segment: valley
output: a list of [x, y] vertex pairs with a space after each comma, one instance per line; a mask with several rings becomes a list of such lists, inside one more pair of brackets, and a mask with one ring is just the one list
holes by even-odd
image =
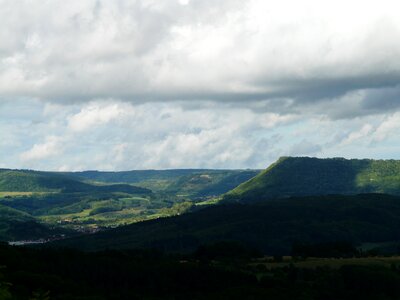
[[36, 222], [38, 229], [34, 239], [40, 235], [40, 228], [49, 228], [42, 231], [44, 239], [53, 233], [58, 235], [60, 230], [68, 235], [79, 233], [93, 233], [106, 228], [110, 228], [147, 220], [182, 214], [190, 210], [205, 201], [212, 201], [242, 182], [247, 180], [254, 176], [259, 171], [231, 170], [176, 170], [154, 171], [106, 172], [88, 172], [66, 173], [42, 172], [23, 170], [10, 170], [2, 169], [0, 173], [0, 203], [1, 221], [4, 225], [0, 229], [0, 237], [4, 240], [13, 240], [26, 238], [23, 227], [24, 222]]

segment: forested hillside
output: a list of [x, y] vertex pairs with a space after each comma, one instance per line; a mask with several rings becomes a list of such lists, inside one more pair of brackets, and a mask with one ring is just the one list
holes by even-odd
[[354, 159], [349, 160], [341, 158], [323, 159], [303, 157], [283, 157], [253, 178], [245, 182], [226, 194], [225, 199], [227, 201], [249, 202], [294, 196], [341, 194], [378, 193], [384, 193], [396, 195], [400, 195], [400, 161], [394, 160], [372, 160], [366, 159], [362, 160]]

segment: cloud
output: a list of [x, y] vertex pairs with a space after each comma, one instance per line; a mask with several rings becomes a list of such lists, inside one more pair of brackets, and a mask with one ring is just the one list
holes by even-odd
[[63, 148], [61, 143], [61, 139], [59, 137], [51, 136], [47, 136], [44, 143], [38, 144], [34, 144], [32, 148], [25, 152], [21, 153], [20, 157], [23, 161], [27, 161], [42, 160], [62, 153], [63, 152]]
[[[257, 151], [266, 143], [270, 143], [269, 150], [273, 150], [275, 129], [298, 121], [295, 117], [281, 116], [271, 113], [257, 113], [250, 109], [230, 108], [223, 105], [214, 105], [210, 108], [201, 108], [194, 110], [185, 110], [177, 103], [151, 103], [134, 105], [124, 102], [107, 100], [109, 101], [93, 101], [86, 104], [62, 107], [35, 102], [21, 109], [21, 115], [16, 114], [10, 119], [0, 123], [0, 129], [9, 131], [11, 136], [15, 138], [13, 145], [1, 144], [1, 151], [6, 151], [9, 155], [0, 157], [0, 163], [5, 163], [11, 166], [39, 169], [62, 170], [96, 169], [115, 170], [158, 168], [199, 167], [216, 168], [245, 167], [258, 166], [261, 161], [264, 166], [267, 156], [269, 161], [276, 157], [270, 157], [270, 151]], [[23, 111], [41, 104], [42, 118], [40, 122], [30, 123]], [[10, 106], [4, 112], [6, 117], [8, 111], [12, 111], [14, 107]], [[23, 126], [19, 131], [17, 125], [22, 122]]]
[[68, 126], [71, 130], [76, 131], [82, 131], [87, 130], [95, 126], [106, 124], [111, 121], [119, 117], [124, 114], [124, 110], [120, 105], [116, 104], [104, 104], [102, 105], [96, 102], [92, 102], [87, 106], [83, 107], [80, 112], [73, 115], [68, 118]]
[[393, 134], [398, 137], [398, 133], [400, 128], [400, 115], [399, 113], [395, 113], [395, 114], [388, 116], [376, 129], [374, 133], [372, 143], [375, 143], [380, 142], [386, 139]]
[[289, 150], [289, 155], [296, 156], [311, 155], [315, 155], [320, 153], [322, 149], [321, 145], [315, 144], [305, 139], [302, 140], [302, 141], [292, 146]]
[[144, 163], [145, 166], [160, 165], [165, 168], [184, 167], [190, 165], [196, 165], [199, 167], [205, 167], [214, 166], [219, 168], [223, 167], [227, 167], [235, 161], [240, 162], [247, 160], [254, 153], [249, 140], [240, 135], [237, 131], [226, 126], [221, 128], [215, 129], [202, 130], [197, 133], [181, 133], [170, 135], [162, 141], [158, 141], [148, 144], [144, 149], [148, 155], [148, 159]]
[[1, 106], [0, 131], [4, 133], [0, 145], [0, 165], [6, 167], [39, 169], [44, 170], [85, 170], [89, 169], [114, 170], [179, 168], [264, 168], [283, 155], [308, 155], [321, 157], [342, 156], [350, 158], [400, 158], [398, 133], [399, 113], [388, 114], [381, 116], [365, 116], [349, 119], [332, 119], [316, 116], [281, 115], [254, 109], [208, 102], [207, 107], [200, 106], [196, 108], [186, 109], [179, 103], [152, 103], [132, 104], [115, 100], [95, 101], [79, 104], [62, 106], [35, 101], [19, 101]]
[[2, 26], [0, 33], [0, 165], [58, 170], [95, 169], [113, 170], [147, 168], [200, 167], [235, 168], [264, 167], [281, 155], [302, 155], [391, 158], [399, 156], [398, 132], [400, 100], [400, 4], [396, 1], [337, 1], [330, 3], [313, 0], [296, 1], [248, 0], [187, 0], [51, 1], [0, 1]]
[[[3, 1], [0, 16], [4, 25], [0, 30], [0, 92], [8, 97], [31, 97], [59, 103], [76, 103], [111, 98], [140, 103], [151, 101], [173, 101], [196, 102], [209, 101], [233, 103], [246, 107], [252, 102], [263, 102], [265, 111], [273, 111], [280, 114], [292, 113], [305, 114], [313, 107], [314, 113], [336, 117], [352, 117], [362, 114], [375, 114], [398, 108], [398, 85], [400, 81], [400, 23], [397, 13], [400, 7], [397, 1], [338, 1], [328, 4], [316, 0], [294, 1], [231, 0], [217, 1], [194, 0], [190, 1], [167, 0], [162, 2], [149, 0], [145, 1], [123, 0], [115, 2], [90, 0], [82, 2], [55, 1], [44, 3], [37, 1]], [[342, 100], [356, 93], [361, 95], [357, 105], [351, 105], [352, 110], [336, 108], [333, 115], [323, 107], [342, 106]], [[384, 105], [378, 100], [385, 96]]]
[[373, 126], [370, 124], [364, 124], [360, 130], [351, 132], [345, 139], [341, 141], [341, 145], [345, 145], [354, 143], [355, 141], [366, 137], [370, 135], [373, 130]]

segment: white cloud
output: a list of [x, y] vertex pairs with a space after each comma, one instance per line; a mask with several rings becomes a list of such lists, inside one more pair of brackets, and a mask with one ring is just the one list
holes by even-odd
[[46, 137], [45, 142], [40, 144], [34, 144], [32, 148], [25, 152], [21, 153], [20, 158], [24, 161], [30, 161], [47, 159], [48, 158], [62, 153], [63, 151], [62, 141], [59, 137], [53, 136], [50, 136]]
[[373, 143], [380, 142], [386, 139], [391, 135], [395, 134], [398, 138], [400, 126], [400, 113], [396, 113], [392, 115], [387, 117], [379, 126], [374, 133], [373, 138]]
[[364, 124], [360, 130], [351, 132], [341, 143], [341, 145], [346, 145], [351, 144], [358, 140], [369, 136], [373, 131], [374, 130], [372, 125], [370, 124]]
[[[257, 166], [261, 161], [264, 166], [267, 152], [257, 154], [258, 159], [254, 160], [252, 156], [260, 142], [268, 140], [277, 126], [284, 126], [296, 121], [286, 115], [281, 117], [270, 113], [257, 113], [253, 110], [214, 104], [207, 108], [184, 110], [180, 104], [166, 104], [158, 103], [135, 105], [114, 101], [97, 101], [86, 104], [60, 107], [56, 105], [43, 104], [41, 122], [32, 124], [17, 135], [20, 146], [13, 151], [19, 154], [19, 164], [28, 168], [62, 170], [93, 169], [121, 170], [142, 168], [215, 167], [221, 168]], [[16, 134], [15, 127], [11, 126], [12, 130]], [[45, 132], [52, 133], [49, 137]], [[14, 116], [13, 121], [18, 121]]]
[[156, 141], [145, 146], [144, 151], [147, 155], [147, 160], [143, 162], [143, 165], [148, 167], [153, 166], [161, 166], [164, 168], [186, 167], [191, 165], [201, 167], [208, 167], [212, 166], [219, 167], [227, 167], [232, 164], [247, 161], [253, 152], [251, 145], [252, 141], [241, 135], [240, 129], [236, 130], [232, 130], [229, 126], [224, 126], [226, 127], [203, 130], [197, 133], [180, 133], [167, 136], [163, 141]]
[[87, 130], [100, 125], [105, 124], [122, 116], [125, 112], [123, 108], [120, 104], [116, 103], [110, 103], [112, 104], [105, 103], [93, 102], [81, 108], [80, 112], [73, 115], [68, 118], [68, 127], [74, 131], [82, 131]]
[[283, 155], [316, 155], [320, 157], [333, 156], [385, 158], [399, 158], [398, 124], [400, 124], [398, 113], [387, 116], [367, 116], [354, 119], [331, 120], [326, 118], [283, 115], [223, 104], [209, 103], [206, 107], [202, 106], [186, 109], [180, 103], [149, 103], [137, 105], [115, 101], [97, 101], [69, 106], [50, 105], [36, 101], [29, 102], [21, 101], [1, 106], [0, 131], [5, 133], [6, 142], [0, 144], [0, 165], [9, 167], [54, 170], [82, 170], [89, 169], [114, 170], [176, 168], [262, 168]]
[[112, 154], [114, 158], [115, 162], [120, 163], [124, 163], [124, 162], [126, 158], [126, 152], [128, 145], [127, 143], [122, 143], [115, 145], [112, 149]]

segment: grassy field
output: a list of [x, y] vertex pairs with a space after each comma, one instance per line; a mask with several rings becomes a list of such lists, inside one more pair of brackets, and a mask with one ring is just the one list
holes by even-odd
[[[53, 225], [63, 226], [67, 228], [72, 228], [81, 226], [86, 227], [99, 226], [112, 227], [134, 223], [146, 220], [159, 218], [179, 214], [184, 212], [191, 207], [191, 202], [183, 202], [174, 204], [158, 203], [156, 198], [132, 196], [116, 199], [111, 199], [86, 202], [86, 207], [71, 213], [49, 214], [38, 216], [38, 219], [45, 223]], [[81, 203], [78, 203], [80, 208]]]
[[222, 198], [220, 197], [211, 197], [211, 198], [204, 201], [198, 202], [194, 204], [197, 206], [213, 205], [216, 204], [221, 201]]
[[0, 191], [0, 198], [7, 197], [24, 196], [42, 195], [48, 194], [51, 192], [27, 192], [15, 191], [17, 192], [9, 191]]

